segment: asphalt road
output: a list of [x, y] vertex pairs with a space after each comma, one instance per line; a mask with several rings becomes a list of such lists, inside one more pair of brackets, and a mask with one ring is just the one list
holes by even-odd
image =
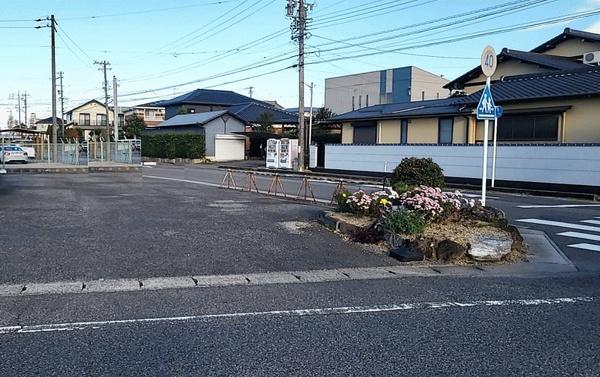
[[[600, 376], [600, 277], [596, 252], [574, 248], [557, 227], [524, 222], [523, 225], [545, 228], [582, 272], [528, 277], [401, 276], [384, 280], [348, 280], [335, 282], [201, 287], [126, 292], [6, 296], [0, 292], [0, 376], [198, 376], [346, 375], [477, 376]], [[323, 207], [217, 188], [224, 172], [212, 169], [145, 167], [144, 174], [10, 175], [0, 177], [0, 241], [0, 283], [28, 283], [83, 279], [124, 278], [325, 269], [344, 267], [392, 266], [398, 263], [372, 249], [348, 243], [315, 225], [313, 220]], [[581, 220], [600, 216], [591, 202], [499, 195], [491, 203], [506, 210], [512, 221], [535, 218], [582, 225]], [[320, 198], [325, 199], [336, 184], [323, 182], [313, 184]], [[551, 205], [582, 204], [587, 207], [520, 208], [524, 205]], [[284, 179], [291, 193], [299, 181]], [[269, 180], [259, 180], [259, 187], [266, 190]]]

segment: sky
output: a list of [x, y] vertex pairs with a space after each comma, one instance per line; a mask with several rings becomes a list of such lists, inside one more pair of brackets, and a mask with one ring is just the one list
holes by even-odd
[[[51, 115], [50, 29], [46, 18], [53, 14], [57, 20], [56, 53], [57, 71], [64, 72], [65, 111], [89, 100], [103, 98], [103, 75], [95, 61], [110, 61], [108, 76], [112, 88], [112, 75], [118, 78], [119, 105], [134, 105], [167, 98], [199, 88], [226, 89], [249, 95], [251, 86], [254, 99], [275, 100], [286, 107], [298, 107], [298, 73], [295, 67], [297, 46], [290, 38], [290, 20], [285, 13], [286, 0], [181, 0], [168, 2], [155, 0], [0, 0], [0, 127], [5, 127], [9, 112], [17, 119], [17, 93], [28, 93], [28, 113], [35, 112], [38, 119]], [[498, 52], [504, 47], [527, 51], [558, 34], [566, 27], [600, 33], [600, 10], [600, 0], [392, 0], [317, 0], [309, 14], [308, 38], [306, 42], [305, 81], [315, 83], [314, 106], [323, 106], [324, 78], [412, 65], [451, 79], [478, 65], [482, 48], [489, 44]], [[306, 90], [306, 105], [311, 97]]]

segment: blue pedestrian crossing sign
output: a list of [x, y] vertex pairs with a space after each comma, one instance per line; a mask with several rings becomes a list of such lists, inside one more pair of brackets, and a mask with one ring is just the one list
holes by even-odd
[[492, 95], [491, 90], [489, 85], [486, 85], [481, 95], [481, 97], [477, 107], [477, 119], [481, 120], [490, 119], [495, 119], [496, 115], [496, 107]]

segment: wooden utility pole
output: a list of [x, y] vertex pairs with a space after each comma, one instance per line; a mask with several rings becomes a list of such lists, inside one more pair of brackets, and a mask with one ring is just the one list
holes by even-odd
[[51, 15], [50, 19], [51, 39], [51, 64], [52, 86], [52, 131], [53, 153], [53, 161], [58, 163], [58, 148], [57, 127], [56, 112], [57, 114], [56, 97], [57, 93], [56, 82], [56, 56], [55, 52], [56, 48], [55, 38], [56, 28], [56, 23], [54, 15]]

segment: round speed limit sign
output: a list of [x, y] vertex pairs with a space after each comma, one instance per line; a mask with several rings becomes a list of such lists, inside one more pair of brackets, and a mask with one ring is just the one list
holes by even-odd
[[494, 73], [497, 67], [497, 57], [494, 48], [489, 45], [485, 47], [481, 56], [481, 66], [484, 76], [491, 77]]

